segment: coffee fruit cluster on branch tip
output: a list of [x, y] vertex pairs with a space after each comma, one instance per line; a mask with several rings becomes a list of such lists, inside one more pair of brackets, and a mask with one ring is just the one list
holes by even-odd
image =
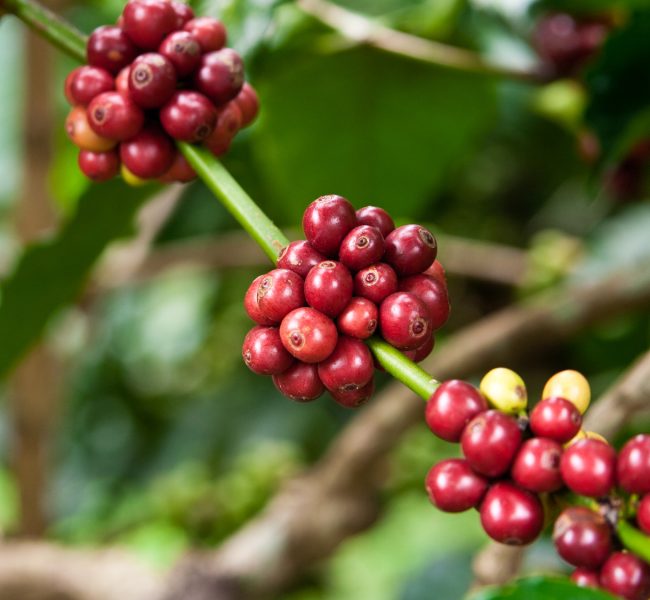
[[90, 36], [87, 43], [87, 64], [73, 70], [65, 80], [65, 95], [72, 108], [66, 120], [66, 130], [69, 137], [79, 149], [79, 167], [86, 176], [95, 181], [105, 181], [121, 173], [127, 182], [134, 184], [149, 180], [159, 180], [166, 183], [192, 181], [197, 175], [176, 147], [175, 141], [205, 145], [216, 157], [226, 153], [238, 131], [253, 122], [259, 110], [259, 100], [255, 89], [245, 81], [243, 60], [233, 49], [226, 47], [226, 29], [221, 21], [208, 17], [196, 17], [189, 6], [181, 2], [165, 0], [129, 0], [116, 24], [99, 27]]
[[377, 334], [416, 363], [425, 358], [434, 348], [434, 334], [447, 320], [450, 308], [444, 270], [436, 259], [437, 245], [435, 238], [425, 227], [413, 224], [396, 227], [390, 215], [379, 207], [367, 206], [356, 211], [350, 202], [341, 196], [330, 195], [318, 198], [305, 209], [302, 223], [306, 239], [292, 242], [280, 252], [276, 269], [256, 278], [249, 287], [244, 302], [247, 313], [256, 324], [245, 338], [242, 353], [245, 362], [254, 373], [272, 376], [276, 387], [286, 396], [298, 402], [315, 400], [328, 390], [336, 402], [346, 407], [357, 407], [373, 394], [375, 365], [371, 352], [363, 341]]

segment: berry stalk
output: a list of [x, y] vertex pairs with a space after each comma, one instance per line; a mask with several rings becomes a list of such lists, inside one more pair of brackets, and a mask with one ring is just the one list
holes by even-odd
[[616, 531], [619, 539], [624, 546], [638, 556], [644, 559], [645, 561], [650, 562], [650, 536], [646, 535], [624, 519], [620, 519], [617, 524]]

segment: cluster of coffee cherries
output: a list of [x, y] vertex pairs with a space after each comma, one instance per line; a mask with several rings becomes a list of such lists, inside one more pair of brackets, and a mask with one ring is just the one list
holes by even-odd
[[555, 374], [545, 385], [541, 399], [528, 415], [526, 386], [520, 376], [509, 369], [497, 368], [487, 373], [477, 388], [464, 381], [454, 380], [442, 383], [428, 401], [425, 414], [427, 424], [434, 434], [447, 441], [460, 443], [463, 457], [444, 460], [433, 466], [426, 478], [426, 489], [433, 504], [445, 512], [460, 512], [476, 507], [485, 532], [497, 542], [514, 545], [527, 545], [537, 538], [545, 526], [545, 518], [552, 518], [550, 507], [561, 503], [566, 507], [555, 520], [553, 539], [559, 555], [576, 569], [571, 578], [579, 585], [600, 587], [628, 600], [646, 600], [650, 595], [650, 565], [634, 554], [622, 548], [615, 535], [617, 519], [627, 517], [630, 506], [638, 507], [636, 514], [640, 529], [650, 534], [650, 435], [639, 435], [628, 442], [618, 455], [602, 436], [582, 430], [582, 417], [590, 401], [590, 385], [580, 373], [570, 370]]
[[417, 363], [428, 355], [434, 347], [434, 332], [447, 321], [449, 306], [444, 270], [436, 259], [437, 245], [434, 236], [422, 226], [413, 224], [396, 227], [390, 215], [379, 207], [367, 206], [356, 211], [347, 199], [331, 194], [317, 199], [306, 208], [302, 222], [306, 240], [292, 242], [280, 252], [276, 269], [256, 278], [249, 287], [244, 302], [247, 313], [257, 324], [245, 337], [242, 352], [244, 361], [254, 373], [272, 376], [276, 386], [285, 396], [300, 402], [315, 400], [327, 389], [336, 401], [345, 407], [356, 407], [370, 397], [374, 389], [374, 360], [364, 340], [376, 333]]
[[87, 42], [87, 65], [75, 69], [66, 77], [65, 94], [72, 107], [66, 122], [67, 135], [80, 150], [78, 164], [83, 173], [94, 181], [106, 181], [121, 172], [126, 181], [135, 184], [144, 180], [159, 179], [165, 182], [189, 182], [197, 175], [176, 147], [174, 140], [192, 143], [201, 143], [218, 157], [227, 151], [236, 133], [254, 120], [260, 106], [255, 90], [245, 82], [242, 58], [233, 50], [226, 47], [226, 29], [219, 20], [207, 17], [195, 17], [191, 8], [182, 2], [163, 0], [130, 0], [125, 6], [116, 26], [101, 26], [93, 32]]

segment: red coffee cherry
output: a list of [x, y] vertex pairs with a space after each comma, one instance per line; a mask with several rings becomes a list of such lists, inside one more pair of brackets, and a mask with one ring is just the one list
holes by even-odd
[[306, 209], [303, 215], [302, 224], [305, 235], [312, 247], [326, 256], [336, 256], [343, 238], [356, 226], [356, 218], [354, 208], [347, 199], [337, 195], [330, 195], [321, 197], [311, 203]]
[[177, 91], [160, 111], [160, 121], [166, 132], [174, 139], [194, 143], [201, 142], [211, 135], [217, 123], [217, 111], [208, 98], [197, 92], [189, 91]]
[[306, 278], [311, 269], [321, 262], [327, 259], [324, 256], [311, 247], [311, 245], [305, 240], [300, 240], [292, 242], [281, 250], [278, 259], [278, 267], [288, 269], [300, 275], [301, 277]]
[[218, 105], [224, 104], [236, 97], [242, 88], [244, 80], [244, 67], [241, 57], [233, 50], [229, 48], [223, 49], [203, 55], [198, 69], [195, 74], [194, 80], [196, 88]]
[[425, 412], [425, 421], [433, 433], [442, 439], [451, 442], [458, 442], [466, 425], [477, 415], [488, 410], [487, 402], [478, 389], [465, 381], [457, 380], [449, 380], [441, 384], [428, 400]]
[[397, 275], [393, 269], [388, 265], [384, 263], [377, 263], [356, 273], [354, 280], [354, 295], [366, 298], [378, 305], [382, 303], [385, 298], [398, 291], [398, 280]]
[[240, 109], [242, 116], [242, 120], [241, 127], [247, 127], [253, 122], [259, 113], [260, 103], [257, 93], [253, 87], [245, 81], [242, 88], [242, 89], [236, 97], [234, 101]]
[[123, 27], [125, 32], [138, 47], [149, 50], [157, 49], [163, 40], [176, 27], [178, 16], [171, 3], [163, 0], [130, 0], [126, 5], [123, 12]]
[[242, 119], [240, 110], [237, 104], [233, 102], [229, 102], [225, 106], [217, 108], [217, 124], [212, 134], [204, 141], [204, 145], [216, 156], [220, 156], [224, 154], [228, 151], [235, 136], [241, 128]]
[[375, 304], [365, 298], [353, 297], [337, 318], [337, 325], [340, 332], [351, 337], [361, 339], [367, 339], [373, 335], [378, 325], [378, 310]]
[[629, 493], [644, 494], [650, 493], [650, 435], [646, 434], [639, 434], [627, 442], [620, 451], [617, 463], [617, 472], [618, 482], [621, 487]]
[[173, 10], [176, 16], [176, 20], [174, 30], [178, 30], [183, 28], [186, 24], [188, 22], [194, 18], [194, 12], [191, 7], [183, 2], [177, 1], [172, 1], [171, 4]]
[[382, 235], [378, 228], [365, 225], [361, 225], [351, 230], [342, 241], [339, 251], [339, 260], [352, 271], [357, 271], [380, 261], [384, 253], [384, 240]]
[[129, 96], [129, 83], [130, 65], [121, 70], [115, 79], [115, 87], [116, 91], [120, 93]]
[[141, 131], [144, 125], [144, 112], [129, 97], [117, 92], [107, 92], [95, 97], [88, 107], [87, 113], [90, 126], [97, 134], [112, 140], [120, 141], [129, 140]]
[[201, 47], [202, 53], [207, 53], [220, 50], [225, 46], [226, 40], [226, 28], [219, 20], [208, 17], [198, 17], [187, 22], [184, 26], [184, 30], [194, 35]]
[[71, 110], [66, 120], [66, 132], [71, 141], [78, 147], [83, 150], [94, 152], [106, 152], [114, 148], [116, 142], [99, 135], [91, 128], [87, 118], [86, 109], [80, 105]]
[[602, 588], [627, 600], [646, 600], [650, 594], [650, 568], [648, 564], [633, 554], [626, 552], [614, 552], [602, 566], [600, 574], [600, 583]]
[[410, 359], [414, 362], [419, 363], [430, 355], [435, 345], [435, 338], [433, 333], [431, 333], [425, 342], [420, 346], [413, 351], [413, 357]]
[[546, 438], [534, 438], [523, 443], [512, 465], [511, 474], [512, 478], [516, 484], [523, 488], [538, 493], [553, 492], [563, 487], [563, 482], [560, 471], [560, 464], [562, 453], [562, 446], [556, 441]]
[[338, 334], [335, 325], [331, 319], [322, 313], [312, 308], [303, 307], [291, 311], [282, 321], [280, 328], [280, 333], [283, 344], [288, 351], [301, 361], [309, 363], [319, 363], [326, 359], [335, 349], [338, 339]]
[[610, 555], [612, 548], [610, 528], [603, 516], [582, 506], [576, 506], [565, 509], [555, 521], [553, 532], [553, 538], [557, 551], [561, 557], [573, 566], [594, 570], [598, 569]]
[[507, 473], [521, 445], [521, 432], [516, 419], [496, 410], [490, 410], [477, 416], [468, 423], [461, 436], [461, 444], [463, 453], [472, 468], [476, 471], [488, 477], [497, 477]]
[[114, 177], [119, 173], [120, 165], [119, 156], [117, 150], [113, 150], [105, 152], [93, 152], [85, 150], [81, 150], [78, 157], [78, 164], [84, 175], [94, 181], [99, 182], [106, 181]]
[[369, 349], [362, 341], [345, 336], [340, 336], [333, 352], [318, 365], [318, 373], [321, 380], [329, 391], [337, 393], [352, 392], [360, 389], [370, 382], [374, 373], [373, 359]]
[[277, 375], [283, 373], [294, 363], [294, 359], [287, 351], [281, 342], [278, 328], [257, 326], [249, 331], [244, 340], [242, 350], [242, 355], [245, 363], [253, 373], [261, 375]]
[[120, 146], [120, 157], [123, 164], [131, 173], [143, 179], [153, 179], [163, 176], [171, 167], [175, 157], [176, 150], [171, 139], [156, 127], [148, 127], [127, 141], [123, 142]]
[[353, 282], [351, 274], [345, 266], [338, 262], [327, 259], [311, 269], [305, 280], [304, 292], [308, 305], [331, 317], [336, 317], [347, 305], [352, 297], [353, 287]]
[[385, 239], [395, 228], [394, 222], [388, 213], [384, 209], [373, 206], [366, 206], [356, 211], [356, 217], [359, 225], [366, 225], [376, 227], [381, 233]]
[[297, 402], [308, 402], [319, 398], [326, 389], [318, 377], [317, 366], [299, 361], [282, 373], [272, 377], [273, 382], [278, 390], [287, 397]]
[[647, 534], [650, 535], [650, 494], [645, 494], [641, 499], [638, 506], [636, 515], [637, 523], [640, 529]]
[[370, 382], [361, 388], [354, 390], [329, 390], [331, 396], [338, 404], [346, 408], [356, 408], [368, 401], [372, 397], [375, 387], [374, 380], [373, 378]]
[[161, 54], [155, 53], [148, 53], [140, 56], [133, 62], [129, 75], [129, 93], [134, 102], [143, 108], [158, 108], [164, 105], [172, 96], [176, 88], [177, 78], [175, 69], [171, 62]]
[[579, 567], [574, 570], [570, 577], [570, 578], [578, 587], [589, 587], [598, 589], [600, 587], [599, 578], [599, 572]]
[[422, 301], [414, 295], [404, 292], [396, 292], [384, 300], [381, 304], [379, 312], [379, 321], [381, 334], [385, 340], [396, 348], [404, 350], [414, 350], [424, 342], [432, 332], [430, 316], [428, 310]]
[[121, 28], [112, 26], [103, 26], [96, 29], [89, 37], [86, 50], [88, 65], [104, 69], [113, 75], [117, 74], [120, 70], [129, 65], [137, 55], [137, 49], [131, 40]]
[[560, 397], [552, 397], [543, 400], [537, 404], [530, 414], [530, 428], [536, 436], [549, 438], [561, 443], [569, 442], [579, 431], [582, 423], [582, 416], [577, 408], [572, 402]]
[[278, 323], [291, 311], [305, 305], [304, 286], [302, 278], [292, 271], [281, 269], [274, 269], [265, 275], [260, 282], [257, 291], [257, 303], [262, 313], [269, 319]]
[[616, 453], [612, 447], [602, 441], [594, 439], [583, 439], [573, 444], [566, 449], [562, 457], [560, 466], [562, 477], [566, 485], [577, 494], [597, 498], [606, 496], [615, 484]]
[[191, 33], [184, 31], [175, 31], [164, 39], [159, 48], [158, 52], [170, 61], [179, 77], [184, 78], [190, 76], [198, 67], [201, 61], [201, 49], [197, 39]]
[[450, 310], [450, 305], [446, 286], [442, 284], [434, 278], [424, 274], [420, 274], [404, 278], [399, 283], [399, 290], [409, 292], [415, 295], [423, 301], [429, 310], [432, 322], [432, 327], [434, 331], [442, 327], [448, 321]]
[[500, 543], [512, 545], [523, 545], [528, 544], [535, 540], [541, 532], [543, 528], [544, 517], [543, 508], [537, 496], [508, 482], [498, 482], [491, 486], [487, 492], [480, 507], [480, 517], [483, 528], [491, 538]]
[[400, 276], [404, 277], [421, 273], [431, 266], [436, 257], [437, 251], [437, 244], [434, 236], [426, 229], [418, 225], [405, 225], [394, 230], [385, 239], [385, 261], [391, 265]]
[[436, 259], [433, 263], [423, 274], [433, 278], [437, 281], [447, 289], [446, 273], [444, 268], [440, 262]]
[[87, 105], [98, 95], [104, 92], [115, 90], [115, 82], [112, 75], [106, 70], [101, 68], [88, 66], [82, 66], [73, 70], [66, 79], [66, 89], [69, 96], [69, 101], [74, 105]]
[[480, 502], [488, 489], [488, 480], [474, 472], [465, 460], [456, 458], [441, 461], [429, 470], [425, 482], [425, 486], [431, 502], [442, 511], [455, 513], [464, 511], [477, 506]]
[[171, 183], [175, 182], [186, 183], [190, 182], [197, 178], [197, 174], [185, 158], [180, 152], [176, 152], [173, 163], [169, 169], [160, 179], [161, 182], [166, 183]]
[[250, 285], [245, 295], [244, 302], [244, 307], [249, 317], [259, 325], [268, 326], [276, 325], [276, 321], [266, 316], [259, 305], [259, 301], [258, 301], [261, 282], [265, 279], [266, 274], [256, 277]]

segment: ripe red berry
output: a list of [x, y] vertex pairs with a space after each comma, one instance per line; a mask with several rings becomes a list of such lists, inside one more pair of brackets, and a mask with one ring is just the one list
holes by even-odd
[[204, 145], [216, 156], [221, 156], [227, 152], [235, 136], [240, 129], [242, 122], [241, 111], [235, 102], [230, 102], [225, 105], [217, 108], [217, 124], [212, 134], [204, 141]]
[[435, 238], [428, 230], [418, 225], [406, 225], [393, 230], [385, 239], [385, 261], [391, 265], [400, 276], [407, 276], [421, 273], [431, 266], [436, 257], [437, 251], [437, 244]]
[[376, 227], [381, 233], [385, 239], [395, 228], [394, 222], [388, 213], [384, 209], [373, 206], [366, 206], [356, 211], [356, 217], [359, 225], [366, 225]]
[[488, 489], [488, 480], [472, 470], [466, 460], [455, 458], [441, 461], [431, 468], [426, 477], [425, 486], [431, 502], [442, 511], [455, 513], [464, 511], [477, 506], [480, 502]]
[[164, 105], [172, 96], [176, 88], [177, 78], [174, 67], [170, 61], [162, 55], [157, 53], [148, 53], [140, 56], [133, 62], [129, 75], [129, 93], [134, 102], [143, 108], [158, 108]]
[[78, 164], [81, 171], [89, 178], [94, 181], [100, 182], [108, 180], [114, 177], [119, 173], [120, 165], [119, 156], [117, 150], [112, 150], [105, 152], [93, 152], [85, 150], [81, 150], [78, 157]]
[[159, 53], [169, 60], [174, 67], [179, 78], [184, 78], [190, 76], [199, 66], [201, 59], [201, 48], [196, 38], [188, 32], [184, 31], [174, 31], [163, 40], [158, 50]]
[[350, 390], [330, 390], [331, 397], [340, 405], [346, 408], [356, 408], [364, 403], [372, 397], [375, 387], [373, 378], [370, 382], [361, 388]]
[[208, 98], [197, 92], [189, 91], [177, 91], [160, 111], [160, 120], [163, 127], [170, 136], [175, 139], [192, 143], [201, 142], [210, 136], [214, 130], [217, 120], [217, 111]]
[[560, 489], [563, 485], [560, 469], [560, 464], [562, 453], [562, 446], [557, 442], [548, 438], [533, 438], [523, 443], [518, 452], [511, 469], [511, 475], [514, 482], [521, 487], [537, 493], [552, 492]]
[[283, 344], [288, 351], [301, 361], [309, 363], [318, 363], [323, 361], [333, 352], [338, 340], [338, 334], [334, 322], [324, 314], [312, 308], [302, 307], [292, 311], [283, 319], [280, 328], [280, 333]]
[[311, 203], [306, 209], [303, 215], [302, 224], [305, 235], [312, 247], [326, 256], [336, 256], [343, 238], [357, 225], [354, 208], [347, 199], [337, 195], [330, 195], [321, 197]]
[[393, 269], [388, 265], [384, 263], [377, 263], [356, 273], [354, 280], [354, 295], [366, 298], [378, 305], [386, 298], [392, 294], [398, 291], [398, 280], [397, 275]]
[[367, 339], [373, 335], [378, 325], [378, 310], [375, 304], [364, 298], [354, 297], [338, 316], [337, 323], [339, 331], [345, 335], [360, 339]]
[[422, 300], [428, 308], [432, 322], [432, 327], [434, 331], [440, 328], [447, 322], [450, 311], [450, 305], [446, 286], [442, 284], [437, 280], [427, 275], [421, 274], [403, 278], [399, 283], [399, 290], [412, 293]]
[[318, 377], [317, 365], [298, 361], [292, 366], [282, 373], [272, 377], [274, 383], [276, 387], [282, 394], [291, 399], [298, 402], [308, 402], [319, 398], [326, 389]]
[[644, 494], [650, 493], [650, 435], [646, 434], [639, 434], [627, 442], [620, 451], [617, 463], [617, 476], [619, 485], [629, 493]]
[[186, 159], [180, 152], [176, 152], [174, 159], [170, 168], [160, 179], [161, 182], [166, 183], [172, 183], [176, 182], [183, 183], [187, 183], [192, 181], [197, 178], [197, 174]]
[[509, 469], [521, 444], [522, 437], [520, 429], [515, 418], [495, 410], [490, 410], [476, 416], [468, 423], [461, 436], [461, 444], [463, 453], [474, 470], [488, 477], [497, 477], [506, 473]]
[[120, 93], [129, 96], [129, 83], [130, 65], [123, 68], [115, 78], [115, 87], [116, 91]]
[[282, 344], [278, 329], [274, 327], [265, 327], [257, 326], [249, 331], [244, 340], [242, 350], [242, 355], [247, 366], [255, 373], [261, 375], [276, 375], [285, 371], [294, 363], [294, 359], [287, 351]]
[[85, 108], [81, 106], [77, 106], [72, 109], [67, 117], [65, 126], [67, 135], [74, 144], [81, 149], [93, 152], [106, 152], [112, 149], [116, 145], [115, 141], [98, 135], [90, 126]]
[[171, 4], [173, 10], [176, 16], [176, 20], [174, 30], [179, 30], [183, 28], [185, 24], [194, 18], [194, 12], [191, 7], [183, 2], [177, 1], [172, 1]]
[[385, 340], [398, 349], [407, 350], [414, 350], [427, 340], [432, 331], [430, 315], [424, 303], [414, 295], [404, 292], [396, 292], [385, 299], [381, 304], [379, 312], [379, 322], [381, 334]]
[[184, 30], [191, 33], [195, 36], [201, 47], [202, 52], [205, 53], [221, 50], [225, 45], [226, 41], [226, 29], [223, 24], [219, 20], [208, 17], [198, 17], [187, 22], [184, 26]]
[[157, 49], [164, 38], [175, 29], [177, 22], [177, 14], [170, 2], [163, 0], [130, 0], [126, 5], [123, 11], [123, 26], [124, 30], [131, 40], [140, 48], [150, 50]]
[[449, 380], [441, 384], [431, 396], [426, 404], [425, 419], [427, 424], [433, 433], [442, 439], [451, 442], [458, 442], [466, 425], [477, 415], [488, 410], [487, 402], [478, 389], [465, 381], [457, 380]]
[[432, 277], [447, 289], [446, 273], [444, 268], [437, 258], [432, 264], [423, 274]]
[[480, 507], [480, 517], [483, 528], [491, 538], [500, 543], [512, 545], [523, 545], [528, 544], [535, 540], [541, 532], [543, 528], [544, 517], [543, 508], [537, 496], [508, 482], [498, 482], [491, 486], [487, 492]]
[[304, 286], [302, 278], [294, 272], [284, 269], [274, 269], [268, 273], [260, 280], [257, 292], [257, 303], [263, 315], [278, 324], [290, 311], [305, 305]]
[[585, 507], [579, 506], [574, 506], [566, 509], [561, 513], [555, 522], [553, 532], [553, 539], [559, 555], [570, 564], [574, 566], [594, 570], [599, 568], [609, 556], [612, 550], [611, 535], [609, 526], [603, 516]]
[[579, 587], [585, 587], [598, 588], [600, 587], [599, 576], [599, 572], [579, 567], [574, 570], [570, 577], [571, 580]]
[[633, 554], [626, 552], [614, 552], [602, 566], [600, 574], [600, 583], [602, 588], [627, 600], [646, 600], [650, 594], [650, 566], [645, 562]]
[[380, 230], [372, 226], [362, 225], [356, 227], [349, 232], [343, 240], [340, 246], [339, 253], [339, 260], [352, 271], [357, 271], [369, 266], [380, 261], [384, 253], [384, 240]]
[[89, 66], [82, 66], [73, 70], [68, 76], [66, 80], [66, 89], [70, 102], [74, 105], [87, 105], [98, 95], [104, 92], [115, 90], [115, 82], [112, 75], [106, 70], [102, 68]]
[[130, 97], [123, 95], [118, 92], [106, 92], [93, 99], [87, 110], [89, 124], [97, 134], [110, 139], [120, 141], [129, 140], [142, 130], [145, 118], [142, 109], [136, 105]]
[[305, 240], [301, 240], [292, 242], [281, 250], [278, 259], [278, 267], [288, 269], [294, 271], [302, 277], [306, 278], [310, 270], [318, 264], [326, 259], [323, 255], [318, 252]]
[[156, 127], [148, 127], [127, 141], [123, 142], [120, 146], [120, 158], [125, 167], [136, 176], [143, 179], [154, 179], [162, 176], [169, 170], [175, 158], [176, 150], [172, 141], [167, 135]]
[[646, 494], [640, 499], [637, 509], [637, 513], [636, 517], [637, 523], [640, 529], [645, 533], [650, 535], [650, 494]]
[[333, 352], [318, 365], [318, 373], [321, 380], [328, 390], [335, 393], [353, 392], [367, 385], [372, 378], [374, 373], [373, 359], [369, 349], [363, 342], [357, 339], [345, 336], [339, 336], [337, 344]]
[[582, 423], [582, 417], [578, 409], [572, 402], [560, 397], [552, 397], [543, 400], [537, 404], [530, 414], [530, 428], [536, 436], [549, 438], [561, 443], [569, 442], [579, 431]]
[[235, 97], [234, 101], [240, 109], [242, 116], [242, 120], [241, 127], [246, 127], [252, 123], [258, 115], [260, 107], [260, 102], [256, 91], [249, 83], [245, 82], [240, 93]]
[[566, 449], [562, 457], [560, 466], [562, 477], [566, 485], [573, 491], [578, 494], [597, 498], [606, 496], [615, 484], [616, 453], [610, 445], [599, 440], [593, 439], [583, 439], [573, 444]]
[[305, 280], [304, 292], [308, 305], [331, 317], [336, 317], [347, 305], [352, 297], [353, 287], [353, 279], [347, 268], [341, 263], [327, 259], [311, 269]]
[[242, 88], [244, 80], [244, 67], [241, 57], [233, 50], [229, 48], [222, 49], [203, 55], [198, 69], [195, 74], [194, 80], [196, 88], [218, 105], [222, 105], [236, 97]]
[[102, 68], [115, 75], [122, 69], [130, 64], [137, 55], [137, 48], [126, 34], [121, 28], [113, 26], [103, 26], [96, 29], [89, 37], [86, 50], [87, 54], [87, 61], [90, 66]]

